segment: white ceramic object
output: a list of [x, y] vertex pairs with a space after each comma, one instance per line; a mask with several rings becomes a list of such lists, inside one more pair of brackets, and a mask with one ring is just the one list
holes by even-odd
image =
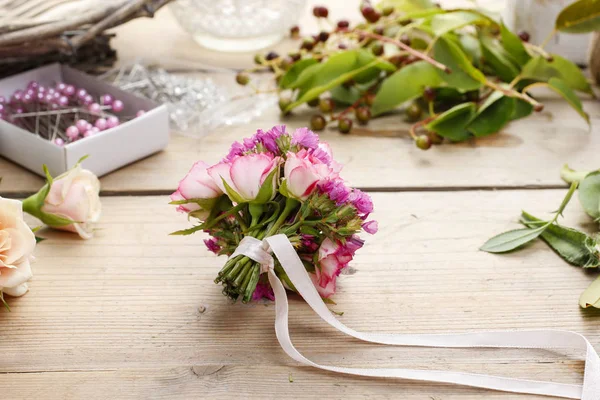
[[[562, 9], [575, 0], [506, 0], [505, 7], [503, 13], [503, 19], [508, 28], [517, 33], [521, 31], [527, 31], [530, 35], [530, 42], [539, 45], [543, 42], [553, 29], [556, 18]], [[558, 54], [578, 64], [587, 64], [588, 59], [588, 55], [591, 39], [591, 34], [573, 34], [557, 33], [547, 44], [545, 48], [548, 52]]]

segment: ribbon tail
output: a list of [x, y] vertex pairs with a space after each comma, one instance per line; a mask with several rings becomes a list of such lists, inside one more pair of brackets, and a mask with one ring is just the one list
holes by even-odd
[[293, 359], [303, 364], [330, 371], [363, 376], [406, 379], [433, 382], [448, 383], [508, 392], [540, 395], [587, 400], [600, 400], [600, 361], [596, 352], [586, 339], [577, 333], [562, 331], [538, 331], [512, 332], [508, 331], [460, 334], [430, 335], [401, 334], [397, 335], [368, 334], [355, 331], [345, 326], [334, 317], [320, 297], [293, 247], [285, 235], [277, 235], [265, 239], [268, 243], [293, 284], [305, 300], [321, 318], [337, 329], [349, 335], [368, 342], [402, 346], [449, 347], [544, 348], [575, 348], [587, 351], [584, 385], [577, 385], [519, 379], [485, 375], [447, 371], [419, 370], [396, 368], [353, 368], [319, 365], [304, 357], [293, 345], [289, 334], [287, 294], [283, 285], [272, 269], [268, 271], [268, 277], [275, 294], [276, 310], [275, 330], [279, 342], [284, 351]]

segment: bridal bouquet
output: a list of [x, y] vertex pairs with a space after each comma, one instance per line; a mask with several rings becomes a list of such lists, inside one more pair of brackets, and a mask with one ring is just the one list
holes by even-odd
[[[377, 230], [377, 221], [366, 221], [373, 208], [371, 197], [357, 189], [349, 188], [339, 175], [342, 166], [334, 161], [328, 143], [319, 142], [319, 137], [307, 128], [301, 128], [292, 133], [287, 132], [285, 126], [276, 126], [267, 131], [258, 130], [254, 136], [233, 144], [229, 152], [221, 162], [210, 166], [201, 161], [195, 163], [171, 196], [172, 204], [199, 223], [193, 227], [173, 234], [186, 235], [202, 230], [212, 236], [204, 241], [209, 250], [218, 255], [226, 255], [230, 257], [214, 281], [223, 285], [223, 294], [234, 300], [240, 299], [244, 302], [264, 298], [273, 299], [273, 291], [259, 263], [242, 254], [231, 257], [244, 238], [249, 236], [260, 240], [278, 234], [284, 234], [293, 246], [321, 297], [327, 298], [336, 292], [336, 279], [353, 258], [355, 252], [362, 247], [364, 242], [358, 235], [363, 230], [373, 235]], [[289, 290], [296, 290], [279, 263], [275, 261], [274, 272]]]

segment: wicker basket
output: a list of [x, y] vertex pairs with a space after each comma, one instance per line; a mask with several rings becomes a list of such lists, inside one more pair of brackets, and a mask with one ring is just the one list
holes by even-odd
[[154, 12], [172, 0], [0, 0], [0, 77], [10, 75], [42, 65], [55, 62], [67, 63], [88, 72], [99, 73], [110, 67], [116, 59], [116, 53], [110, 46], [110, 39], [114, 36], [104, 31], [139, 17], [152, 17]]

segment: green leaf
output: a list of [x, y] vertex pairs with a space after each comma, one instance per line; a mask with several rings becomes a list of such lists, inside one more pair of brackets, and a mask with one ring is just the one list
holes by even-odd
[[600, 308], [600, 276], [582, 293], [579, 300], [579, 304], [582, 308], [586, 308], [591, 307]]
[[313, 64], [305, 68], [299, 75], [295, 82], [289, 84], [289, 89], [300, 89], [305, 88], [310, 86], [317, 75], [320, 71], [323, 66], [322, 62], [321, 63]]
[[465, 11], [456, 11], [435, 15], [431, 20], [431, 29], [436, 36], [440, 36], [448, 32], [464, 27], [464, 26], [476, 23], [489, 22], [483, 16], [473, 12]]
[[563, 32], [574, 33], [586, 33], [598, 30], [600, 30], [600, 0], [580, 0], [571, 4], [563, 9], [558, 16], [555, 23], [555, 29]]
[[[573, 265], [585, 268], [594, 268], [600, 266], [600, 260], [598, 256], [597, 242], [591, 237], [584, 233], [574, 229], [554, 224], [550, 224], [540, 236], [554, 251], [566, 261]], [[521, 222], [527, 227], [532, 228], [536, 227], [538, 222], [544, 222], [523, 210], [521, 217]]]
[[334, 100], [336, 104], [342, 104], [349, 105], [353, 104], [361, 98], [361, 93], [359, 89], [354, 85], [350, 87], [347, 87], [343, 85], [338, 85], [340, 86], [335, 87], [330, 90], [330, 97]]
[[225, 181], [225, 179], [221, 177], [226, 193], [231, 200], [231, 201], [239, 204], [247, 202]]
[[439, 10], [435, 5], [432, 0], [383, 0], [377, 4], [377, 8], [382, 9], [387, 6], [391, 6], [402, 12], [406, 13], [417, 12], [430, 9]]
[[440, 37], [436, 42], [433, 49], [435, 59], [451, 69], [451, 73], [447, 73], [441, 70], [436, 70], [440, 77], [451, 86], [461, 90], [466, 91], [477, 89], [486, 81], [485, 77], [482, 72], [473, 66], [466, 55], [461, 48], [445, 35]]
[[171, 235], [190, 235], [196, 232], [204, 229], [204, 224], [202, 224], [200, 225], [194, 226], [194, 227], [182, 230], [176, 231], [169, 234]]
[[494, 71], [499, 78], [505, 82], [510, 82], [519, 74], [520, 70], [511, 59], [512, 57], [508, 54], [505, 51], [498, 41], [487, 36], [481, 35], [481, 45], [485, 61]]
[[465, 53], [469, 59], [474, 65], [479, 67], [483, 58], [483, 55], [479, 39], [472, 35], [469, 34], [459, 35], [459, 42], [462, 49]]
[[566, 82], [572, 89], [589, 94], [593, 95], [592, 89], [589, 83], [579, 67], [570, 61], [558, 55], [552, 54], [553, 60], [554, 61], [550, 62], [541, 56], [534, 57], [524, 66], [521, 72], [521, 79], [532, 79], [536, 81], [548, 81], [552, 78], [559, 78]]
[[502, 45], [507, 52], [513, 57], [520, 66], [524, 66], [531, 58], [524, 45], [521, 39], [517, 35], [512, 32], [502, 23], [500, 26], [501, 30]]
[[318, 63], [318, 61], [312, 58], [308, 58], [299, 60], [293, 64], [291, 68], [283, 75], [279, 83], [280, 88], [285, 89], [290, 89], [298, 79], [301, 73], [310, 66]]
[[257, 204], [262, 204], [266, 203], [270, 201], [274, 194], [275, 182], [274, 182], [276, 174], [279, 174], [279, 168], [274, 168], [272, 172], [267, 176], [260, 188], [255, 200], [251, 202]]
[[513, 230], [502, 233], [491, 238], [480, 248], [480, 250], [492, 253], [501, 253], [511, 251], [537, 238], [546, 228], [546, 225], [535, 229], [526, 228]]
[[355, 62], [354, 69], [359, 68], [370, 63], [372, 67], [354, 76], [353, 80], [358, 83], [370, 82], [379, 77], [381, 71], [387, 71], [391, 72], [396, 71], [397, 68], [389, 62], [378, 58], [371, 52], [365, 49], [359, 49], [357, 52], [357, 58]]
[[560, 175], [563, 180], [568, 183], [581, 182], [591, 171], [578, 171], [571, 169], [566, 163], [561, 169]]
[[515, 99], [515, 106], [513, 112], [511, 116], [511, 120], [515, 120], [529, 116], [533, 111], [533, 106], [529, 103], [526, 101], [519, 99]]
[[46, 240], [46, 238], [42, 238], [42, 237], [35, 236], [36, 243], [39, 243], [45, 240]]
[[589, 174], [580, 182], [578, 194], [580, 202], [586, 213], [595, 219], [600, 218], [600, 171], [594, 171]]
[[467, 139], [471, 136], [466, 127], [475, 113], [475, 103], [467, 102], [458, 105], [441, 114], [426, 126], [427, 129], [435, 132], [441, 136], [449, 139], [453, 141], [463, 141]]
[[3, 292], [0, 289], [0, 300], [4, 306], [7, 310], [9, 312], [11, 312], [11, 310], [9, 306], [6, 301], [5, 301]]
[[419, 61], [408, 65], [400, 69], [383, 81], [380, 88], [376, 94], [372, 108], [373, 115], [378, 115], [390, 110], [408, 101], [421, 96], [425, 86], [436, 87], [442, 84], [443, 82], [432, 65], [424, 61]]
[[583, 109], [582, 103], [578, 97], [566, 83], [560, 79], [556, 78], [552, 78], [546, 83], [540, 82], [532, 84], [528, 86], [523, 89], [524, 92], [529, 90], [535, 87], [547, 87], [551, 89], [565, 99], [578, 114], [587, 122], [588, 126], [590, 125], [590, 121], [589, 116]]
[[496, 91], [491, 94], [479, 108], [466, 128], [477, 137], [481, 137], [498, 132], [504, 126], [510, 121], [515, 109], [515, 99], [510, 97], [504, 96], [500, 91]]

